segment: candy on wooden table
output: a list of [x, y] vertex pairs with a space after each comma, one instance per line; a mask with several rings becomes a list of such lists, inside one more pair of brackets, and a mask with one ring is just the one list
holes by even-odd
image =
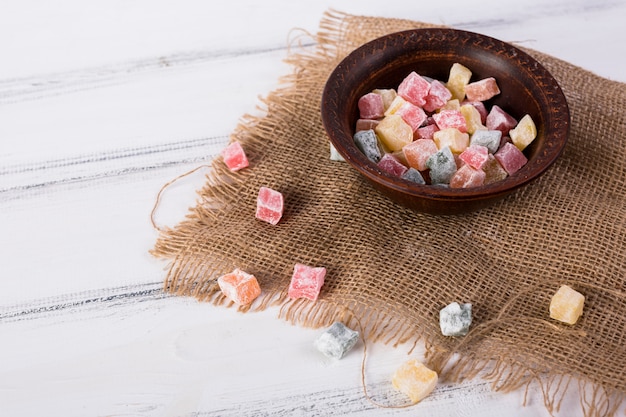
[[421, 127], [415, 132], [414, 137], [416, 139], [433, 139], [434, 133], [439, 130], [438, 126], [434, 123], [423, 126]]
[[416, 106], [409, 102], [405, 102], [395, 113], [401, 116], [404, 121], [411, 127], [414, 133], [426, 120], [427, 116], [421, 107]]
[[478, 130], [472, 134], [470, 138], [470, 146], [475, 145], [479, 145], [487, 147], [488, 151], [493, 154], [499, 149], [502, 135], [502, 132], [498, 130]]
[[372, 162], [377, 163], [381, 159], [382, 153], [379, 145], [379, 141], [377, 136], [374, 130], [370, 129], [356, 132], [353, 137], [354, 141], [356, 145], [363, 154]]
[[277, 191], [267, 187], [260, 187], [257, 200], [256, 218], [269, 223], [275, 226], [280, 220], [283, 213], [283, 195]]
[[437, 80], [433, 80], [430, 84], [430, 89], [428, 94], [425, 98], [425, 103], [423, 107], [425, 111], [432, 112], [444, 106], [448, 100], [452, 99], [452, 94], [446, 87], [443, 83]]
[[455, 128], [463, 133], [467, 132], [467, 126], [465, 118], [460, 110], [441, 110], [440, 112], [433, 114], [433, 118], [440, 129]]
[[401, 178], [418, 184], [425, 184], [425, 180], [420, 172], [414, 168], [410, 167], [402, 176]]
[[472, 304], [468, 303], [460, 304], [456, 302], [453, 302], [440, 310], [440, 327], [441, 331], [444, 336], [462, 336], [467, 334], [472, 321]]
[[483, 165], [482, 169], [485, 173], [486, 177], [484, 183], [487, 184], [503, 180], [509, 175], [491, 153], [490, 155], [489, 153], [487, 162]]
[[469, 144], [469, 134], [460, 132], [458, 129], [452, 128], [445, 128], [447, 129], [442, 129], [434, 133], [433, 139], [439, 150], [447, 146], [448, 146], [453, 153], [459, 154], [467, 148]]
[[377, 165], [381, 170], [390, 174], [394, 176], [400, 177], [406, 172], [408, 168], [399, 161], [394, 155], [390, 153], [386, 153], [380, 160]]
[[469, 188], [476, 187], [480, 186], [484, 184], [486, 178], [486, 174], [483, 170], [474, 168], [468, 164], [465, 164], [458, 169], [450, 179], [450, 188]]
[[582, 314], [584, 305], [585, 298], [581, 293], [566, 285], [562, 285], [553, 296], [549, 307], [550, 317], [556, 320], [572, 325], [576, 323]]
[[335, 359], [341, 359], [354, 347], [357, 342], [359, 337], [359, 333], [349, 328], [340, 322], [335, 322], [318, 337], [314, 342], [314, 346], [322, 353], [326, 356]]
[[324, 267], [311, 267], [301, 264], [295, 264], [294, 270], [288, 290], [288, 296], [293, 299], [302, 298], [306, 298], [312, 301], [316, 301], [319, 295], [322, 285], [323, 287], [326, 270]]
[[446, 86], [452, 94], [452, 97], [459, 100], [463, 100], [465, 97], [465, 87], [469, 82], [471, 78], [472, 74], [471, 70], [459, 63], [454, 63], [451, 68], [449, 74], [448, 83], [447, 81]]
[[376, 119], [382, 117], [384, 114], [384, 104], [382, 96], [378, 94], [374, 93], [369, 93], [359, 98], [358, 102], [358, 106], [360, 114], [360, 118], [365, 119]]
[[336, 161], [345, 162], [345, 160], [341, 154], [339, 154], [339, 153], [333, 145], [332, 143], [329, 143], [330, 153], [330, 160]]
[[403, 152], [408, 165], [420, 171], [423, 171], [427, 169], [426, 161], [435, 153], [438, 151], [438, 147], [434, 141], [430, 139], [418, 139], [403, 147]]
[[414, 71], [413, 71], [407, 75], [397, 88], [397, 94], [413, 104], [417, 106], [422, 107], [425, 103], [425, 98], [428, 94], [430, 89], [430, 83]]
[[383, 102], [385, 111], [387, 110], [397, 95], [395, 89], [376, 89], [372, 92], [381, 95]]
[[496, 79], [492, 77], [489, 77], [484, 79], [470, 83], [465, 86], [465, 93], [467, 100], [472, 101], [485, 101], [501, 93], [497, 84]]
[[537, 130], [535, 124], [530, 115], [526, 114], [518, 123], [517, 126], [509, 131], [509, 135], [513, 143], [518, 149], [523, 150], [536, 138], [537, 134]]
[[356, 123], [356, 127], [355, 131], [359, 131], [368, 130], [374, 129], [378, 124], [380, 120], [368, 119], [358, 119]]
[[393, 114], [383, 118], [379, 124], [374, 129], [384, 146], [385, 146], [391, 151], [401, 150], [403, 146], [413, 141], [413, 130], [403, 119], [400, 115]]
[[500, 148], [494, 155], [497, 160], [507, 172], [510, 176], [515, 173], [527, 163], [527, 159], [525, 156], [516, 146], [509, 142]]
[[428, 368], [418, 360], [410, 359], [398, 368], [392, 377], [392, 386], [397, 390], [407, 395], [413, 403], [417, 403], [429, 395], [433, 391], [437, 384], [438, 380], [438, 376], [436, 372]]
[[224, 162], [231, 171], [237, 171], [241, 169], [249, 166], [249, 162], [245, 153], [240, 143], [236, 141], [234, 141], [225, 148], [222, 152]]
[[401, 96], [397, 95], [392, 101], [385, 111], [384, 116], [388, 116], [396, 113], [407, 101], [403, 98]]
[[461, 160], [470, 166], [475, 169], [481, 169], [488, 159], [489, 151], [485, 146], [479, 145], [470, 145], [458, 156]]
[[457, 170], [457, 167], [454, 156], [451, 151], [449, 146], [443, 147], [445, 148], [440, 149], [427, 160], [426, 164], [430, 171], [431, 182], [433, 185], [440, 184], [449, 184], [451, 178]]
[[245, 305], [249, 304], [261, 294], [261, 289], [257, 280], [254, 276], [239, 269], [236, 269], [231, 272], [219, 277], [217, 281], [220, 289], [227, 298], [239, 305]]
[[470, 104], [465, 104], [460, 107], [460, 111], [464, 118], [465, 118], [467, 130], [468, 133], [472, 134], [478, 130], [486, 130], [486, 128], [483, 124], [481, 120], [481, 116], [479, 112], [476, 107]]
[[508, 135], [508, 131], [517, 125], [517, 120], [510, 115], [497, 105], [493, 105], [487, 116], [485, 124], [488, 130], [500, 130], [504, 135]]
[[486, 107], [484, 103], [479, 101], [465, 101], [460, 104], [462, 105], [469, 104], [475, 107], [479, 113], [481, 117], [481, 123], [484, 125], [486, 122], [486, 118], [488, 114], [487, 108]]

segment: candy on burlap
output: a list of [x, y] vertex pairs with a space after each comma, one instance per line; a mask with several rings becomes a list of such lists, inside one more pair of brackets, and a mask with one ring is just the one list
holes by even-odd
[[430, 83], [414, 71], [413, 71], [406, 76], [397, 88], [397, 94], [406, 100], [417, 106], [423, 107], [425, 103], [425, 98], [428, 94], [430, 89]]
[[385, 111], [387, 110], [397, 95], [397, 93], [395, 89], [376, 89], [372, 92], [378, 94], [382, 97]]
[[279, 192], [267, 187], [260, 187], [257, 199], [256, 218], [271, 224], [276, 225], [280, 220], [283, 214], [283, 195]]
[[438, 131], [433, 134], [433, 139], [439, 150], [447, 146], [448, 146], [453, 153], [459, 154], [467, 148], [469, 144], [469, 134], [460, 132], [457, 128], [446, 128]]
[[470, 146], [475, 145], [479, 145], [487, 147], [488, 151], [493, 154], [499, 149], [502, 136], [502, 132], [498, 130], [478, 130], [472, 134], [470, 138]]
[[487, 116], [485, 124], [488, 130], [497, 130], [501, 131], [504, 135], [508, 135], [510, 129], [514, 128], [517, 124], [517, 120], [510, 115], [497, 105], [493, 105]]
[[463, 133], [467, 132], [467, 126], [465, 118], [461, 112], [459, 107], [459, 110], [442, 110], [432, 116], [436, 123], [439, 129], [455, 128]]
[[341, 154], [337, 151], [333, 144], [329, 142], [330, 158], [330, 160], [335, 161], [345, 162], [345, 160]]
[[462, 336], [468, 334], [472, 319], [472, 304], [470, 303], [459, 304], [458, 302], [453, 302], [440, 310], [440, 327], [441, 331], [444, 336]]
[[485, 176], [484, 184], [488, 184], [503, 180], [509, 175], [506, 171], [495, 158], [492, 154], [489, 154], [487, 162], [483, 165], [482, 169], [485, 173], [486, 177]]
[[438, 147], [434, 141], [430, 139], [418, 139], [403, 147], [403, 152], [408, 165], [420, 171], [423, 171], [427, 169], [426, 161], [435, 153], [438, 151]]
[[353, 137], [354, 141], [356, 145], [363, 154], [371, 161], [377, 164], [381, 158], [382, 154], [381, 149], [379, 144], [379, 140], [374, 130], [370, 129], [356, 132]]
[[401, 177], [401, 178], [418, 184], [422, 184], [422, 185], [426, 183], [424, 178], [420, 172], [414, 168], [410, 167]]
[[436, 372], [428, 368], [422, 363], [415, 359], [411, 359], [406, 362], [396, 370], [392, 377], [392, 386], [397, 390], [407, 395], [410, 399], [412, 403], [417, 403], [425, 398], [433, 391], [437, 384], [438, 380], [438, 376]]
[[480, 114], [476, 107], [470, 104], [465, 104], [460, 106], [460, 111], [465, 119], [467, 131], [468, 133], [472, 134], [479, 130], [486, 130], [486, 127], [483, 125]]
[[401, 116], [404, 121], [412, 128], [413, 132], [416, 132], [421, 125], [426, 121], [427, 115], [421, 107], [416, 106], [409, 102], [405, 102], [395, 113]]
[[462, 101], [465, 97], [465, 87], [469, 82], [471, 78], [472, 74], [471, 70], [459, 63], [454, 63], [451, 68], [449, 74], [448, 83], [447, 81], [446, 86], [451, 93], [453, 98]]
[[357, 105], [359, 109], [360, 114], [360, 118], [365, 119], [376, 119], [384, 116], [384, 104], [382, 96], [378, 94], [374, 93], [369, 93], [359, 98]]
[[447, 101], [452, 98], [452, 94], [446, 87], [443, 83], [437, 80], [430, 81], [430, 89], [428, 94], [425, 98], [425, 103], [423, 107], [425, 111], [432, 112], [439, 109], [445, 105]]
[[530, 115], [526, 114], [518, 123], [517, 126], [509, 131], [509, 135], [513, 143], [519, 150], [523, 150], [536, 138], [537, 134], [537, 130], [535, 124]]
[[316, 301], [319, 295], [322, 286], [323, 286], [326, 273], [326, 268], [322, 267], [310, 267], [299, 263], [294, 265], [294, 270], [288, 290], [288, 295], [291, 299], [306, 298], [312, 301]]
[[492, 77], [489, 77], [484, 79], [470, 83], [465, 86], [465, 92], [467, 100], [472, 101], [485, 101], [490, 99], [499, 94], [500, 94], [500, 90], [497, 84], [496, 79]]
[[413, 141], [413, 130], [403, 119], [399, 114], [393, 114], [383, 118], [379, 124], [374, 129], [383, 145], [387, 147], [391, 151], [401, 150], [403, 146]]
[[234, 271], [221, 276], [217, 279], [218, 285], [222, 293], [229, 299], [239, 305], [245, 305], [249, 304], [261, 294], [261, 289], [257, 280], [254, 276], [236, 268]]
[[577, 291], [566, 285], [562, 285], [553, 296], [549, 307], [550, 317], [561, 322], [572, 325], [576, 323], [582, 314], [584, 305], [585, 297]]
[[249, 166], [249, 162], [245, 153], [241, 145], [238, 141], [235, 141], [230, 144], [222, 151], [222, 155], [224, 162], [229, 169], [234, 172]]
[[378, 125], [379, 121], [380, 120], [368, 119], [358, 119], [356, 123], [356, 127], [355, 130], [356, 132], [361, 131], [368, 130], [372, 130]]
[[358, 332], [349, 328], [340, 322], [335, 322], [318, 337], [314, 342], [314, 346], [322, 353], [326, 356], [333, 359], [341, 359], [354, 347], [358, 340], [359, 336]]
[[456, 171], [457, 167], [454, 156], [451, 151], [449, 146], [443, 147], [445, 148], [440, 149], [428, 159], [426, 164], [430, 171], [431, 182], [433, 185], [442, 184], [449, 184], [450, 180]]
[[486, 177], [486, 173], [482, 170], [473, 168], [469, 164], [465, 164], [460, 167], [454, 174], [450, 180], [450, 188], [468, 188], [477, 187], [483, 185], [485, 181]]
[[500, 164], [507, 172], [510, 176], [523, 167], [527, 163], [527, 159], [525, 156], [516, 146], [509, 142], [506, 142], [494, 155], [497, 160]]
[[390, 174], [394, 176], [401, 177], [409, 169], [399, 161], [397, 157], [390, 153], [386, 153], [380, 160], [377, 165], [381, 170]]

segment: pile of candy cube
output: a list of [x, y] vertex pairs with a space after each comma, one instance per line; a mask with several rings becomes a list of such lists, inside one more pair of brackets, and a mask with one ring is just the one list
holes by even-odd
[[411, 72], [396, 89], [376, 89], [362, 96], [358, 101], [359, 115], [355, 128], [354, 141], [357, 147], [384, 172], [416, 183], [461, 188], [475, 187], [499, 181], [516, 172], [529, 161], [522, 151], [537, 137], [537, 130], [534, 122], [528, 114], [517, 120], [497, 105], [487, 108], [485, 102], [501, 93], [497, 81], [492, 77], [470, 82], [473, 73], [462, 64], [456, 63], [451, 66], [447, 83]]

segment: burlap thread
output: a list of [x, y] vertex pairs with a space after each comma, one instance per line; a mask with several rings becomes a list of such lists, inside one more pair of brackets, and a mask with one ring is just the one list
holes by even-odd
[[[313, 50], [293, 50], [287, 59], [294, 69], [264, 101], [264, 116], [245, 116], [231, 138], [242, 142], [252, 166], [236, 173], [229, 172], [219, 157], [214, 161], [196, 205], [179, 225], [162, 230], [152, 254], [171, 260], [164, 286], [169, 292], [227, 305], [216, 284], [217, 277], [238, 267], [257, 276], [264, 293], [252, 306], [239, 308], [243, 311], [280, 305], [280, 317], [305, 326], [326, 326], [339, 319], [348, 324], [363, 323], [367, 340], [394, 343], [422, 340], [426, 343], [429, 364], [451, 382], [473, 377], [486, 369], [495, 389], [508, 391], [539, 382], [543, 390], [547, 409], [555, 414], [568, 387], [581, 385], [581, 408], [586, 416], [614, 416], [626, 394], [626, 190], [626, 85], [602, 78], [558, 59], [526, 49], [555, 76], [567, 97], [572, 117], [571, 137], [562, 158], [540, 179], [490, 208], [466, 215], [437, 217], [401, 208], [376, 192], [345, 163], [331, 161], [319, 111], [322, 90], [329, 73], [347, 53], [369, 40], [399, 30], [433, 26], [415, 21], [355, 16], [329, 10], [322, 19]], [[295, 262], [327, 267], [327, 278], [318, 302], [288, 299], [286, 292]], [[566, 326], [548, 318], [549, 299], [561, 284], [567, 284], [586, 295], [585, 313], [575, 326]], [[438, 328], [438, 311], [452, 301], [473, 303], [474, 322], [470, 333], [465, 338], [444, 338]], [[276, 227], [255, 219], [256, 196], [261, 185], [283, 192], [286, 204], [284, 217]]]

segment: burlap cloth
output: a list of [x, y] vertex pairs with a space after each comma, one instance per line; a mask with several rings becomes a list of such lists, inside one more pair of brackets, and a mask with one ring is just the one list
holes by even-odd
[[[565, 153], [543, 177], [490, 208], [460, 216], [431, 216], [402, 208], [380, 195], [345, 163], [330, 161], [327, 138], [320, 119], [321, 94], [327, 77], [342, 57], [365, 42], [393, 31], [432, 26], [414, 21], [355, 16], [329, 11], [323, 16], [314, 49], [291, 51], [287, 60], [295, 68], [264, 101], [267, 112], [261, 117], [245, 116], [231, 138], [242, 143], [251, 160], [250, 168], [232, 174], [219, 158], [214, 161], [196, 206], [191, 208], [187, 218], [172, 229], [163, 230], [152, 253], [170, 260], [165, 290], [227, 305], [214, 279], [237, 267], [256, 275], [264, 292], [251, 309], [280, 305], [280, 316], [303, 326], [325, 326], [338, 319], [354, 325], [355, 315], [365, 327], [367, 339], [395, 343], [421, 339], [427, 344], [427, 362], [451, 381], [472, 377], [484, 369], [497, 390], [518, 389], [534, 381], [541, 384], [549, 411], [557, 412], [560, 399], [569, 386], [581, 386], [581, 408], [587, 416], [614, 415], [626, 392], [626, 188], [626, 85], [601, 78], [576, 66], [528, 49], [556, 78], [567, 96], [572, 118], [571, 135]], [[286, 292], [295, 263], [327, 267], [326, 283], [317, 302], [288, 300]], [[587, 297], [583, 316], [574, 327], [550, 320], [548, 309], [551, 296], [565, 282]], [[438, 311], [452, 301], [472, 302], [474, 319], [470, 333], [464, 338], [444, 338], [439, 332]], [[255, 219], [256, 196], [261, 185], [282, 191], [287, 205], [281, 222], [276, 227]]]

